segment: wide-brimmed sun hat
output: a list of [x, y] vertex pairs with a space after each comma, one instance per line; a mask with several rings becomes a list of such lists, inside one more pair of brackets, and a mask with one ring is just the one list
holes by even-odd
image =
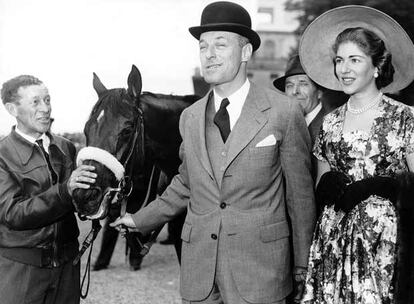
[[333, 59], [335, 55], [333, 52], [332, 47], [338, 34], [348, 28], [361, 27], [369, 30], [377, 34], [384, 42], [387, 49], [392, 55], [392, 63], [395, 70], [393, 82], [384, 88], [382, 88], [382, 92], [396, 92], [408, 86], [414, 79], [414, 45], [407, 33], [396, 21], [386, 14], [376, 9], [364, 6], [354, 5], [350, 5], [332, 9], [324, 13], [315, 19], [306, 29], [300, 41], [299, 50], [300, 60], [307, 75], [320, 85], [333, 90], [342, 90], [339, 82], [334, 73], [334, 68]]
[[251, 19], [249, 13], [241, 6], [235, 3], [224, 1], [219, 1], [207, 5], [202, 12], [200, 26], [189, 27], [189, 31], [194, 37], [199, 40], [202, 33], [210, 31], [226, 31], [236, 33], [244, 37], [248, 38], [253, 47], [253, 51], [255, 51], [259, 48], [261, 41], [259, 35], [251, 29]]

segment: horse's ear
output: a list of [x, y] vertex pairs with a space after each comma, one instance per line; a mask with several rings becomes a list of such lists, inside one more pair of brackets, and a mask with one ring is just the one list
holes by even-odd
[[106, 91], [107, 91], [106, 87], [103, 85], [98, 76], [94, 73], [93, 74], [93, 86], [98, 95], [99, 96]]
[[142, 86], [142, 80], [140, 72], [136, 66], [132, 64], [132, 68], [130, 73], [128, 77], [128, 94], [133, 97], [136, 98], [141, 94]]

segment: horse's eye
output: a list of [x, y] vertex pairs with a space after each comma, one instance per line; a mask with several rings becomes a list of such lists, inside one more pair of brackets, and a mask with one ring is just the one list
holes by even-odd
[[132, 132], [132, 129], [128, 127], [126, 128], [125, 128], [120, 132], [119, 137], [124, 138], [128, 138]]
[[133, 121], [129, 121], [126, 123], [126, 127], [129, 129], [133, 129], [134, 127], [134, 122]]

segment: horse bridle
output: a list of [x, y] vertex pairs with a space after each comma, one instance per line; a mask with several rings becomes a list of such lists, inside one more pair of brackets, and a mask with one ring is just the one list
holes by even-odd
[[[128, 166], [132, 158], [137, 141], [141, 132], [141, 151], [143, 160], [145, 155], [145, 150], [144, 146], [145, 140], [145, 135], [143, 113], [142, 109], [137, 106], [139, 123], [136, 124], [132, 141], [126, 158], [123, 162], [122, 165], [125, 169], [129, 167], [128, 174], [122, 176], [116, 188], [111, 187], [107, 187], [102, 197], [99, 209], [104, 211], [97, 216], [87, 216], [86, 218], [92, 220], [92, 226], [91, 230], [86, 237], [78, 254], [73, 261], [73, 265], [76, 265], [86, 250], [91, 247], [88, 258], [87, 263], [81, 285], [81, 291], [80, 296], [83, 300], [87, 297], [90, 279], [90, 263], [93, 244], [101, 228], [99, 220], [106, 217], [109, 204], [120, 203], [121, 205], [121, 210], [120, 217], [125, 216], [127, 201], [133, 190], [133, 184], [132, 180], [133, 166]], [[134, 249], [136, 250], [144, 248], [145, 254], [148, 247], [144, 244], [142, 244], [138, 238], [132, 236], [126, 227], [123, 227], [127, 241], [131, 243], [137, 244]], [[151, 180], [155, 169], [153, 168], [150, 179], [150, 183], [148, 188], [145, 202], [140, 206], [142, 207], [147, 204], [148, 193], [151, 191]], [[84, 283], [86, 277], [88, 277], [87, 289], [84, 294], [82, 290]]]
[[133, 170], [133, 166], [127, 166], [132, 158], [137, 141], [141, 131], [141, 144], [140, 146], [142, 151], [141, 155], [143, 160], [145, 157], [145, 148], [144, 150], [145, 136], [143, 114], [142, 110], [137, 106], [138, 113], [138, 117], [139, 123], [137, 123], [135, 128], [133, 137], [126, 159], [121, 163], [124, 168], [129, 168], [128, 173], [122, 177], [119, 181], [118, 186], [115, 188], [108, 186], [105, 190], [100, 204], [100, 208], [105, 210], [96, 216], [91, 216], [87, 218], [92, 220], [97, 219], [102, 219], [106, 217], [108, 206], [112, 204], [119, 203], [121, 204], [121, 216], [125, 215], [126, 211], [126, 206], [127, 200], [132, 192], [133, 188], [132, 176]]
[[[97, 219], [97, 220], [105, 218], [107, 214], [107, 207], [112, 204], [121, 202], [127, 200], [132, 192], [133, 188], [132, 176], [133, 172], [133, 166], [128, 166], [134, 154], [134, 150], [140, 134], [141, 134], [141, 145], [139, 146], [141, 149], [141, 158], [145, 160], [145, 150], [144, 146], [145, 140], [145, 135], [143, 113], [142, 108], [136, 107], [138, 112], [137, 121], [140, 122], [135, 124], [134, 133], [132, 140], [127, 142], [131, 144], [124, 162], [119, 161], [123, 168], [129, 168], [128, 173], [123, 175], [119, 180], [117, 187], [112, 187], [108, 186], [103, 193], [101, 201], [99, 204], [99, 209], [94, 215], [90, 216], [85, 216], [86, 219], [93, 220]], [[125, 214], [124, 212], [121, 216]], [[114, 154], [116, 155], [116, 151]]]

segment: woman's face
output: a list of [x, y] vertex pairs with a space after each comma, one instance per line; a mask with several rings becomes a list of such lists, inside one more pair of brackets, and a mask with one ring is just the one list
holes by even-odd
[[351, 95], [358, 93], [363, 93], [376, 88], [374, 74], [378, 69], [373, 65], [371, 57], [365, 54], [359, 46], [353, 42], [347, 41], [339, 45], [335, 60], [335, 68], [336, 74], [344, 92], [345, 93]]

